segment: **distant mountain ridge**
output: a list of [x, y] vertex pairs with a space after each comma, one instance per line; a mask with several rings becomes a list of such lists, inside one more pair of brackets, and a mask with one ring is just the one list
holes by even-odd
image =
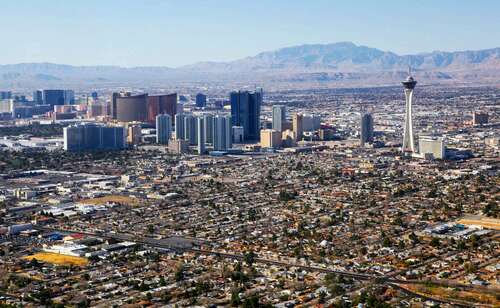
[[116, 66], [77, 66], [47, 63], [27, 63], [0, 65], [0, 86], [13, 87], [26, 84], [30, 86], [43, 86], [63, 84], [133, 83], [138, 85], [154, 82], [201, 81], [224, 81], [237, 80], [252, 82], [289, 82], [293, 83], [308, 82], [329, 82], [356, 83], [366, 80], [374, 84], [391, 83], [411, 66], [417, 76], [421, 75], [430, 81], [458, 80], [467, 82], [498, 81], [500, 74], [500, 47], [480, 50], [449, 52], [436, 51], [412, 55], [399, 55], [392, 52], [355, 44], [349, 41], [329, 44], [312, 44], [289, 47], [260, 53], [254, 56], [227, 62], [201, 62], [176, 68], [162, 67], [134, 67], [128, 68]]
[[436, 69], [458, 69], [481, 65], [493, 65], [497, 67], [500, 65], [500, 48], [472, 51], [443, 52], [437, 51], [413, 55], [398, 55], [394, 53], [364, 46], [359, 46], [349, 42], [339, 42], [341, 43], [303, 45], [279, 49], [275, 51], [263, 52], [253, 57], [249, 57], [231, 62], [202, 62], [182, 67], [186, 69], [207, 71], [214, 70], [230, 70], [234, 71], [250, 69], [258, 70], [309, 69], [322, 69], [354, 72], [355, 71], [381, 71], [406, 69], [409, 65], [417, 69], [431, 70]]

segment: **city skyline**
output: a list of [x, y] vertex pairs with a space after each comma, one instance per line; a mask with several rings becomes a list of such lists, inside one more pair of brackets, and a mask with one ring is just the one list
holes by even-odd
[[500, 37], [493, 34], [500, 29], [500, 2], [418, 1], [333, 1], [237, 0], [49, 1], [22, 0], [3, 3], [0, 24], [5, 30], [0, 61], [30, 61], [0, 66], [0, 307], [347, 307], [370, 308], [405, 307], [500, 307], [500, 109]]
[[[286, 3], [282, 1], [226, 2], [221, 6], [212, 1], [192, 1], [185, 3], [170, 1], [120, 2], [114, 1], [98, 2], [94, 1], [74, 2], [53, 1], [49, 2], [22, 1], [3, 4], [4, 17], [0, 23], [3, 28], [15, 27], [16, 31], [5, 32], [4, 40], [22, 42], [2, 51], [2, 64], [45, 62], [75, 65], [115, 65], [127, 67], [142, 66], [160, 66], [177, 67], [203, 61], [229, 61], [255, 55], [262, 52], [296, 45], [350, 41], [403, 55], [430, 52], [434, 50], [455, 51], [500, 47], [500, 41], [482, 30], [499, 28], [500, 24], [494, 13], [500, 9], [500, 4], [493, 1], [484, 1], [479, 5], [470, 2], [458, 5], [450, 1], [412, 3], [412, 14], [406, 14], [406, 7], [395, 1], [387, 1], [383, 3], [371, 3], [367, 1], [353, 5], [346, 2], [332, 3], [326, 1]], [[248, 12], [260, 12], [259, 23], [255, 23]], [[170, 18], [156, 18], [167, 13]], [[281, 14], [288, 18], [278, 18]]]

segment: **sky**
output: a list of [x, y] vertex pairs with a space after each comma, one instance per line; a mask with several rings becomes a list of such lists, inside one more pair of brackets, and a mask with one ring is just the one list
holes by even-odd
[[0, 46], [0, 64], [43, 62], [78, 65], [161, 66], [177, 67], [201, 61], [228, 61], [255, 55], [261, 52], [296, 45], [347, 41], [400, 54], [411, 54], [438, 50], [449, 51], [482, 49], [500, 47], [500, 0], [468, 0], [300, 0], [1, 0], [0, 34], [3, 40]]

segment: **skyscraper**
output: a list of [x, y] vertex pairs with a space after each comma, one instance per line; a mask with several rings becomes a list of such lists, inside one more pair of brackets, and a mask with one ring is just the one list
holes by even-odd
[[64, 105], [71, 105], [75, 104], [75, 98], [74, 91], [72, 90], [63, 90], [64, 96]]
[[489, 116], [487, 112], [474, 112], [473, 115], [473, 119], [472, 121], [473, 125], [480, 125], [487, 124], [489, 119]]
[[146, 94], [137, 95], [133, 96], [129, 95], [119, 95], [113, 92], [112, 101], [112, 110], [113, 118], [119, 121], [124, 122], [131, 122], [135, 121], [142, 122], [146, 122], [148, 117], [147, 103], [147, 99], [148, 95]]
[[64, 90], [57, 90], [49, 89], [47, 90], [43, 90], [43, 99], [44, 103], [51, 106], [58, 105], [64, 105], [65, 103], [65, 95]]
[[402, 83], [404, 87], [405, 99], [405, 114], [404, 133], [402, 149], [404, 153], [415, 153], [414, 144], [413, 134], [412, 113], [413, 91], [417, 83], [411, 75], [411, 71], [409, 71], [409, 74], [406, 80], [405, 79]]
[[205, 142], [211, 144], [213, 144], [214, 118], [212, 114], [204, 114], [204, 123], [205, 129], [204, 127], [205, 137]]
[[198, 93], [196, 96], [195, 100], [196, 102], [196, 107], [197, 107], [201, 108], [206, 106], [206, 100], [207, 96], [202, 93]]
[[142, 129], [140, 125], [132, 124], [134, 125], [128, 125], [127, 133], [127, 142], [132, 145], [137, 145], [141, 143], [142, 141]]
[[184, 140], [184, 114], [180, 113], [179, 113], [175, 115], [175, 139], [178, 140]]
[[232, 147], [232, 134], [231, 117], [227, 115], [216, 115], [214, 118], [214, 138], [213, 147], [215, 151], [224, 151]]
[[0, 99], [11, 99], [12, 97], [12, 92], [10, 91], [0, 91]]
[[303, 134], [303, 122], [302, 124], [303, 119], [303, 115], [298, 113], [295, 113], [292, 118], [293, 131], [295, 134], [297, 142], [298, 141], [302, 140]]
[[156, 140], [158, 144], [162, 144], [167, 145], [169, 141], [171, 135], [172, 125], [172, 119], [170, 115], [166, 114], [161, 114], [156, 116]]
[[188, 114], [184, 116], [184, 140], [188, 140], [190, 145], [196, 145], [197, 143], [197, 124], [196, 117], [190, 114]]
[[313, 114], [303, 114], [302, 117], [302, 126], [303, 132], [309, 131], [307, 132], [319, 130], [321, 127], [321, 118], [319, 115]]
[[197, 120], [197, 143], [198, 153], [199, 155], [203, 155], [205, 152], [205, 133], [204, 118], [202, 117], [198, 117]]
[[43, 92], [40, 90], [35, 90], [33, 93], [33, 100], [35, 104], [39, 105], [43, 104]]
[[272, 129], [281, 132], [283, 131], [283, 123], [285, 122], [286, 118], [286, 111], [285, 106], [281, 105], [274, 105], [272, 108]]
[[154, 123], [157, 115], [162, 114], [169, 114], [173, 119], [177, 111], [177, 93], [171, 93], [173, 94], [159, 95], [148, 95], [147, 100], [147, 110], [148, 114], [147, 118], [149, 123]]
[[260, 91], [251, 92], [245, 91], [232, 92], [230, 95], [231, 107], [231, 112], [232, 126], [242, 126], [244, 129], [244, 135], [245, 141], [255, 141], [259, 140], [260, 134], [260, 112], [263, 96], [262, 88]]
[[360, 128], [360, 144], [362, 147], [366, 143], [372, 143], [373, 141], [373, 118], [371, 114], [369, 113], [362, 113], [361, 115]]

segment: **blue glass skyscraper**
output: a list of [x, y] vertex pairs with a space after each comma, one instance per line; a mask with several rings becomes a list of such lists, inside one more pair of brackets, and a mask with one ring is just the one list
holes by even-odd
[[232, 126], [242, 126], [244, 130], [244, 141], [258, 141], [260, 137], [260, 113], [263, 96], [262, 88], [261, 90], [253, 92], [245, 91], [231, 92], [230, 96], [231, 106], [231, 112]]

